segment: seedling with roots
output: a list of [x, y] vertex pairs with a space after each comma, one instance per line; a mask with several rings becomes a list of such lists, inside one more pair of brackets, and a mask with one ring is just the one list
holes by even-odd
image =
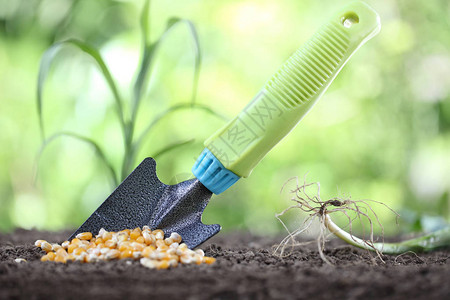
[[[399, 243], [392, 243], [376, 242], [374, 238], [374, 225], [381, 227], [381, 237], [384, 237], [384, 229], [378, 217], [371, 204], [380, 204], [387, 208], [398, 217], [400, 216], [385, 204], [381, 202], [369, 199], [365, 200], [355, 200], [340, 198], [334, 198], [324, 201], [320, 198], [320, 182], [307, 183], [305, 178], [301, 185], [296, 177], [287, 181], [281, 190], [283, 190], [288, 183], [294, 180], [296, 181], [296, 187], [289, 192], [293, 195], [291, 199], [295, 204], [287, 208], [275, 216], [289, 233], [275, 249], [274, 254], [281, 256], [285, 256], [285, 251], [288, 246], [294, 247], [302, 244], [296, 241], [296, 237], [303, 233], [310, 228], [316, 218], [320, 224], [318, 237], [316, 238], [319, 253], [321, 257], [326, 263], [331, 264], [324, 254], [325, 244], [327, 236], [327, 230], [341, 239], [350, 244], [359, 248], [369, 250], [375, 252], [381, 259], [383, 254], [401, 254], [408, 251], [429, 251], [450, 246], [450, 226], [425, 236], [409, 240]], [[281, 218], [286, 213], [293, 209], [298, 209], [309, 214], [302, 226], [291, 232]], [[356, 219], [362, 224], [369, 223], [369, 232], [366, 238], [359, 238], [352, 234], [352, 224]], [[331, 214], [340, 213], [348, 220], [348, 231], [341, 228], [332, 221]], [[315, 194], [311, 193], [310, 189], [315, 189]]]

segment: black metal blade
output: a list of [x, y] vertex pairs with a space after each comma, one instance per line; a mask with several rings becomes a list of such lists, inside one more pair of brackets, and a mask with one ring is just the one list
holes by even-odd
[[161, 229], [168, 235], [173, 232], [177, 232], [182, 236], [183, 240], [190, 248], [194, 248], [219, 232], [221, 228], [219, 224], [206, 225], [201, 222], [201, 216], [211, 197], [212, 193], [196, 179], [189, 180], [173, 185], [166, 185], [159, 180], [156, 174], [156, 161], [151, 158], [146, 158], [115, 190], [69, 239], [74, 238], [78, 233], [85, 232], [97, 233], [102, 228], [111, 231], [119, 231], [125, 229], [130, 229], [147, 225], [152, 229]]

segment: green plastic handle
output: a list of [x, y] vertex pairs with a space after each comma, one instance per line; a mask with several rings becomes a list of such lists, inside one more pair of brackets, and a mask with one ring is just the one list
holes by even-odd
[[283, 137], [287, 135], [308, 112], [323, 94], [345, 64], [358, 48], [380, 31], [380, 22], [378, 14], [366, 4], [361, 2], [357, 2], [349, 5], [338, 13], [315, 34], [312, 38], [296, 51], [266, 84], [256, 96], [236, 117], [205, 141], [205, 145], [227, 169], [241, 177], [247, 177], [259, 162]]

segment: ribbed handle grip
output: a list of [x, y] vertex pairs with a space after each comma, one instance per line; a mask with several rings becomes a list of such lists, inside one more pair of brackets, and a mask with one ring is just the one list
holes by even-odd
[[380, 23], [378, 14], [367, 5], [361, 2], [357, 2], [348, 6], [337, 14], [315, 34], [312, 38], [296, 51], [266, 84], [253, 100], [246, 106], [240, 114], [209, 138], [205, 143], [206, 148], [229, 170], [241, 177], [247, 177], [258, 163], [282, 138], [288, 134], [313, 106], [325, 91], [354, 52], [364, 43], [380, 31]]

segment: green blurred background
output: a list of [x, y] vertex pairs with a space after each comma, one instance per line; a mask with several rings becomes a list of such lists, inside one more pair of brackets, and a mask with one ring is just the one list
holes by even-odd
[[[401, 214], [400, 227], [395, 226], [395, 216], [381, 206], [374, 207], [388, 234], [417, 230], [432, 230], [450, 220], [450, 41], [449, 28], [450, 2], [443, 0], [371, 0], [367, 1], [381, 16], [382, 28], [381, 33], [360, 49], [349, 62], [321, 100], [290, 136], [282, 141], [256, 168], [248, 179], [241, 180], [230, 190], [212, 199], [204, 214], [204, 223], [220, 223], [225, 230], [246, 229], [256, 233], [275, 233], [283, 229], [273, 215], [288, 206], [290, 196], [279, 191], [288, 178], [307, 175], [308, 181], [320, 181], [323, 199], [336, 196], [350, 196], [354, 199], [372, 199], [383, 202]], [[52, 43], [72, 37], [88, 42], [99, 49], [114, 77], [125, 100], [129, 103], [141, 51], [139, 19], [144, 1], [79, 0], [0, 0], [0, 230], [5, 231], [18, 227], [56, 230], [77, 227], [97, 208], [113, 189], [106, 170], [90, 146], [70, 138], [57, 139], [46, 147], [38, 164], [37, 157], [42, 143], [36, 106], [37, 75], [41, 56]], [[207, 105], [229, 118], [241, 110], [279, 66], [337, 10], [350, 1], [342, 0], [218, 1], [196, 0], [152, 0], [150, 12], [150, 39], [155, 40], [162, 34], [169, 18], [175, 16], [191, 20], [198, 32], [202, 56], [197, 102]], [[115, 112], [113, 97], [93, 60], [69, 46], [58, 55], [45, 86], [43, 115], [47, 136], [62, 130], [75, 132], [95, 139], [118, 170], [123, 152], [121, 132]], [[202, 111], [187, 109], [165, 116], [147, 136], [134, 165], [170, 144], [195, 139], [191, 143], [157, 157], [158, 175], [168, 184], [189, 177], [190, 168], [203, 148], [203, 140], [224, 124], [223, 120]], [[137, 131], [171, 105], [188, 102], [192, 93], [195, 47], [186, 27], [179, 26], [172, 31], [158, 51], [149, 87], [138, 116]], [[292, 215], [290, 221], [294, 224], [302, 218]]]

